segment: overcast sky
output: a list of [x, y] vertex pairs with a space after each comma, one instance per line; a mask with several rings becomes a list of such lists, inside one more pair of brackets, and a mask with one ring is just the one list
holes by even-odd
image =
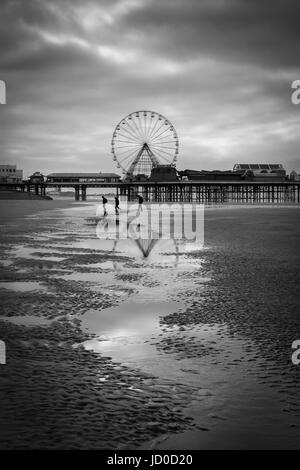
[[289, 170], [300, 167], [300, 106], [291, 104], [291, 82], [300, 78], [300, 2], [296, 0], [119, 0], [80, 1], [62, 0], [0, 0], [0, 78], [7, 84], [7, 105], [0, 105], [0, 163], [18, 164], [27, 175], [37, 170], [47, 173], [54, 171], [117, 171], [111, 157], [110, 144], [114, 127], [122, 117], [138, 109], [149, 109], [163, 114], [172, 122], [179, 136], [178, 168], [215, 169], [230, 169], [235, 162], [282, 162]]

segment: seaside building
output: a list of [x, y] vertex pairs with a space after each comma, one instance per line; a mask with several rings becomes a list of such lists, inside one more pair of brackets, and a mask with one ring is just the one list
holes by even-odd
[[210, 171], [204, 170], [198, 170], [186, 169], [182, 171], [178, 171], [179, 178], [183, 181], [224, 182], [254, 181], [261, 182], [281, 182], [287, 180], [286, 172], [282, 165], [283, 164], [235, 164], [232, 170], [214, 170]]
[[217, 170], [208, 171], [206, 170], [196, 170], [186, 169], [182, 171], [178, 171], [179, 178], [183, 181], [205, 181], [209, 182], [218, 181], [229, 181], [233, 182], [236, 181], [240, 181], [244, 172], [240, 171], [234, 172], [230, 170], [225, 171]]
[[149, 181], [175, 181], [179, 179], [177, 173], [176, 167], [173, 165], [158, 165], [154, 167], [153, 167], [151, 171], [151, 174], [149, 178]]
[[300, 169], [298, 170], [293, 170], [290, 174], [290, 180], [292, 181], [299, 182], [300, 180]]
[[42, 173], [37, 171], [38, 172], [34, 172], [29, 178], [29, 181], [32, 183], [37, 184], [44, 183], [45, 179], [43, 174]]
[[247, 164], [242, 164], [236, 163], [233, 168], [233, 172], [243, 172], [246, 179], [252, 179], [255, 181], [274, 181], [274, 182], [286, 180], [286, 170], [284, 169], [282, 164], [251, 164], [253, 163]]
[[121, 177], [114, 173], [104, 173], [98, 172], [100, 173], [54, 173], [47, 175], [47, 183], [56, 183], [60, 184], [67, 183], [116, 183], [120, 181]]
[[23, 170], [21, 170], [17, 169], [16, 165], [14, 165], [0, 164], [0, 183], [17, 183], [22, 182], [23, 176]]

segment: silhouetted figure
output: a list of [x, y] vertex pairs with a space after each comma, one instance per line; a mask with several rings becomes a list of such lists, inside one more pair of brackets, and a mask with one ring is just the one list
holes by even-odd
[[119, 200], [118, 196], [115, 196], [115, 210], [116, 214], [119, 214], [119, 208], [120, 210], [119, 205]]
[[144, 200], [142, 196], [138, 195], [137, 196], [139, 205], [138, 210], [138, 215], [142, 210], [143, 212], [142, 205]]
[[103, 195], [102, 198], [102, 202], [103, 204], [104, 216], [108, 215], [107, 214], [106, 205], [108, 201]]

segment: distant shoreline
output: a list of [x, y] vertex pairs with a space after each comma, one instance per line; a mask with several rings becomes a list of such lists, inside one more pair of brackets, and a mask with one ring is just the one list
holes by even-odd
[[75, 201], [65, 200], [62, 201], [58, 200], [52, 200], [41, 198], [37, 199], [33, 198], [29, 198], [27, 199], [18, 200], [8, 199], [0, 199], [0, 210], [1, 224], [9, 223], [17, 218], [21, 218], [25, 220], [27, 216], [33, 215], [44, 211], [60, 209], [64, 209], [71, 206], [76, 204]]
[[5, 190], [1, 190], [0, 193], [0, 200], [52, 200], [52, 197], [48, 196], [43, 197], [38, 195], [26, 192], [21, 191]]

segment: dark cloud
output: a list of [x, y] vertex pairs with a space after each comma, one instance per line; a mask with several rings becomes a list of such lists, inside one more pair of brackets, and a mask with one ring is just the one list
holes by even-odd
[[123, 18], [124, 29], [129, 28], [134, 32], [138, 29], [146, 35], [157, 39], [157, 46], [170, 53], [180, 58], [201, 55], [218, 57], [266, 66], [292, 66], [299, 67], [299, 52], [300, 30], [299, 26], [300, 4], [297, 0], [203, 0], [154, 0], [147, 2], [144, 8], [136, 9]]
[[89, 1], [2, 0], [0, 7], [0, 78], [7, 82], [8, 104], [0, 108], [0, 148], [2, 161], [15, 162], [29, 172], [39, 169], [45, 172], [64, 170], [69, 168], [115, 170], [110, 153], [110, 141], [115, 124], [125, 115], [137, 109], [152, 109], [165, 114], [174, 124], [180, 137], [180, 154], [177, 167], [231, 168], [235, 161], [281, 161], [291, 170], [299, 159], [299, 107], [293, 106], [290, 99], [292, 80], [300, 78], [298, 46], [300, 29], [297, 24], [300, 11], [297, 1], [285, 0], [122, 0]]

